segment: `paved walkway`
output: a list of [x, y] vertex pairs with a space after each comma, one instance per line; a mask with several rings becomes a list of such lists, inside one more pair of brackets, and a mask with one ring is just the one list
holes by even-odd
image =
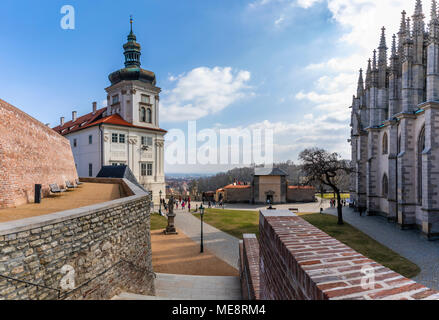
[[[439, 290], [439, 242], [429, 241], [422, 237], [418, 230], [400, 230], [396, 224], [387, 222], [385, 218], [378, 216], [364, 216], [360, 217], [353, 209], [345, 207], [343, 210], [343, 217], [345, 221], [373, 238], [382, 244], [415, 263], [421, 268], [420, 274], [412, 279], [432, 289]], [[330, 208], [323, 212], [336, 215], [336, 209]]]
[[[237, 269], [239, 269], [238, 265], [239, 253], [239, 239], [236, 238], [205, 223], [203, 224], [203, 240], [204, 247], [208, 249], [225, 262]], [[200, 220], [189, 213], [180, 209], [175, 210], [176, 215], [175, 220], [175, 224], [177, 231], [181, 231], [194, 241], [200, 244], [200, 236], [201, 224]]]
[[[204, 240], [204, 246], [212, 252], [218, 257], [238, 270], [239, 250], [239, 239], [236, 238], [228, 234], [205, 223], [203, 228]], [[185, 234], [195, 242], [200, 243], [200, 220], [186, 211], [184, 211], [180, 208], [174, 211], [176, 212], [175, 224], [177, 229]], [[310, 203], [299, 203], [275, 205], [273, 207], [279, 210], [284, 209], [295, 208], [299, 209], [299, 212], [320, 212], [320, 207], [325, 208], [329, 207], [329, 201], [327, 200]], [[246, 204], [225, 204], [224, 209], [241, 210], [247, 210], [258, 211], [261, 209], [266, 209], [266, 206]], [[191, 203], [193, 209], [196, 205], [200, 206], [200, 202]]]
[[155, 280], [156, 296], [146, 296], [127, 293], [122, 293], [111, 299], [114, 300], [172, 300], [176, 299], [181, 300], [242, 300], [240, 282], [239, 277], [232, 277], [222, 276], [218, 277], [212, 276], [199, 276], [181, 275], [157, 273], [157, 277]]

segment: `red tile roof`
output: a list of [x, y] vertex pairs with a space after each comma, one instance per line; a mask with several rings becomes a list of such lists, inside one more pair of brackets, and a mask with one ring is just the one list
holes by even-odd
[[74, 122], [70, 121], [61, 126], [54, 127], [53, 130], [61, 134], [62, 135], [66, 135], [70, 133], [74, 132], [90, 127], [104, 123], [105, 124], [111, 124], [121, 126], [143, 129], [162, 132], [167, 132], [166, 130], [158, 128], [151, 128], [139, 126], [136, 126], [126, 121], [118, 114], [114, 114], [109, 116], [103, 117], [106, 107], [101, 109], [97, 110], [95, 114], [91, 113], [85, 115], [80, 117]]
[[251, 185], [235, 185], [231, 184], [226, 186], [225, 185], [224, 189], [242, 189], [251, 188]]

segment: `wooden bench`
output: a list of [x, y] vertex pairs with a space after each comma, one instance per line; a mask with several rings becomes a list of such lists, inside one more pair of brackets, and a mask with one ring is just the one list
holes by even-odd
[[71, 181], [65, 181], [65, 184], [68, 189], [73, 189], [77, 187], [70, 182]]
[[66, 189], [62, 189], [56, 184], [50, 184], [49, 186], [51, 194], [52, 193], [53, 193], [57, 194], [62, 193], [66, 191]]

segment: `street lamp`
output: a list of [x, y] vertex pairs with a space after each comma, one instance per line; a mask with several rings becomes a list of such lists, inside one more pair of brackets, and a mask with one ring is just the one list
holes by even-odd
[[200, 249], [200, 253], [202, 253], [204, 252], [203, 241], [203, 224], [204, 208], [202, 204], [201, 203], [199, 210], [200, 208], [201, 225], [201, 236]]
[[159, 209], [159, 214], [162, 215], [161, 206], [162, 205], [161, 198], [162, 194], [162, 190], [160, 190], [159, 193], [160, 200]]

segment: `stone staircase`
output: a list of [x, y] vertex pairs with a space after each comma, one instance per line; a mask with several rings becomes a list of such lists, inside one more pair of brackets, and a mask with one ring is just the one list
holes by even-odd
[[112, 298], [112, 300], [242, 300], [240, 280], [239, 277], [225, 276], [197, 276], [187, 275], [165, 274], [157, 273], [157, 277], [155, 280], [156, 296], [147, 296], [124, 292]]

